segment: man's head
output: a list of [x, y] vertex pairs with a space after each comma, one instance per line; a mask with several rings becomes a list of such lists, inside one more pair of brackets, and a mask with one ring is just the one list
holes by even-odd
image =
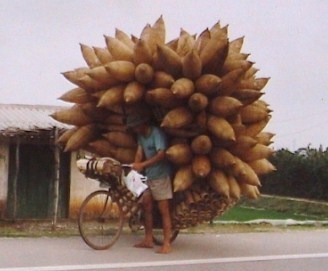
[[143, 133], [143, 130], [147, 127], [148, 127], [149, 118], [149, 114], [148, 114], [145, 112], [137, 112], [128, 115], [127, 118], [126, 122], [127, 128], [137, 133]]

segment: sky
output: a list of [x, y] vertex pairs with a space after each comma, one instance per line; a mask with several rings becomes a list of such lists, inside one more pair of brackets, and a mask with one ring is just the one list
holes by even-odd
[[260, 70], [256, 77], [271, 77], [270, 81], [263, 90], [266, 94], [261, 98], [268, 103], [273, 111], [271, 120], [265, 130], [275, 134], [273, 146], [276, 149], [287, 148], [293, 151], [303, 147], [328, 148], [328, 53], [328, 1], [323, 0], [162, 0], [39, 0], [1, 0], [0, 9], [0, 54], [1, 66], [0, 103], [17, 104], [71, 105], [58, 100], [61, 95], [75, 87], [60, 74], [86, 65], [80, 50], [80, 43], [97, 47], [106, 47], [104, 35], [114, 36], [116, 28], [138, 37], [146, 23], [153, 24], [162, 14], [166, 28], [166, 42], [179, 36], [181, 27], [192, 34], [199, 34], [219, 21], [223, 25], [228, 25], [228, 36], [230, 40], [245, 36], [242, 52], [251, 54], [249, 60], [255, 62], [254, 66]]

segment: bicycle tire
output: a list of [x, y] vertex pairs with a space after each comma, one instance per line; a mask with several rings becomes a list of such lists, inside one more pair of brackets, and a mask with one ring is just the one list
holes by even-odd
[[80, 208], [78, 222], [78, 226], [81, 237], [87, 245], [96, 250], [104, 250], [110, 248], [118, 239], [122, 231], [124, 220], [124, 215], [120, 204], [113, 201], [108, 191], [103, 190], [99, 190], [90, 194], [83, 202]]

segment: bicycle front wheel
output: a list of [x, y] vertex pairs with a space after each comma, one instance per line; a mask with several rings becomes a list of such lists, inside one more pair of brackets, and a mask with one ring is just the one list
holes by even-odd
[[113, 201], [108, 191], [100, 190], [92, 193], [85, 199], [80, 208], [79, 218], [78, 221], [79, 231], [81, 236], [87, 245], [96, 250], [102, 250], [110, 248], [118, 239], [122, 231], [124, 220], [124, 216], [120, 204]]

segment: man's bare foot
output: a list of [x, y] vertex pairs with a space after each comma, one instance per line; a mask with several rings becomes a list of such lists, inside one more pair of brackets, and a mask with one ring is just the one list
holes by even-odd
[[142, 242], [141, 243], [135, 244], [134, 247], [139, 248], [152, 248], [154, 247], [153, 244], [154, 243]]
[[171, 252], [172, 250], [171, 246], [163, 246], [159, 248], [156, 252], [156, 253], [163, 254], [167, 254]]

